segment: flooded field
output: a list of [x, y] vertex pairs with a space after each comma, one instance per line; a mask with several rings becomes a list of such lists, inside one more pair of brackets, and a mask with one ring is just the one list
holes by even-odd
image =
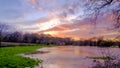
[[46, 48], [39, 49], [35, 52], [31, 53], [25, 55], [25, 57], [28, 57], [33, 58], [39, 60], [43, 60], [43, 63], [38, 66], [34, 67], [37, 68], [89, 68], [93, 65], [94, 65], [93, 59], [87, 58], [89, 57], [102, 56], [106, 54], [117, 55], [119, 54], [120, 49], [118, 48], [103, 48], [95, 47], [85, 46], [87, 47], [83, 46], [58, 46], [54, 47]]

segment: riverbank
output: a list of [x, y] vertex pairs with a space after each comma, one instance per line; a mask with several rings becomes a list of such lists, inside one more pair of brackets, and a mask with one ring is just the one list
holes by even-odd
[[0, 68], [23, 68], [28, 67], [33, 68], [36, 64], [37, 66], [40, 62], [40, 60], [35, 60], [30, 58], [26, 58], [19, 55], [19, 54], [32, 52], [37, 51], [35, 50], [41, 48], [45, 47], [49, 47], [46, 45], [38, 45], [36, 46], [21, 46], [7, 47], [1, 47], [0, 50]]

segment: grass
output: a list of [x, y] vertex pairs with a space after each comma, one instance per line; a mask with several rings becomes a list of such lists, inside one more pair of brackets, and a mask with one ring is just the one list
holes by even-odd
[[94, 57], [88, 57], [86, 58], [97, 59], [108, 60], [113, 60], [113, 58], [108, 56], [98, 56]]
[[31, 58], [27, 58], [20, 56], [17, 55], [23, 53], [33, 52], [37, 49], [39, 48], [46, 47], [46, 45], [41, 45], [39, 46], [23, 46], [9, 47], [4, 47], [0, 48], [0, 68], [23, 68], [27, 67], [32, 68], [40, 62], [41, 61], [30, 59]]

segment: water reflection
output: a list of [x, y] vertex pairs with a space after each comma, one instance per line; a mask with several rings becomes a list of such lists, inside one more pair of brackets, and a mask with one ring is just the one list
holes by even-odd
[[100, 56], [100, 53], [101, 49], [96, 47], [84, 47], [80, 46], [82, 47], [78, 46], [58, 46], [56, 47], [46, 48], [38, 49], [38, 52], [42, 52], [43, 53], [39, 53], [29, 54], [25, 56], [28, 57], [29, 57], [40, 60], [42, 59], [43, 61], [42, 66], [40, 65], [34, 68], [87, 68], [92, 66], [93, 62], [92, 63], [93, 59], [87, 58], [85, 57], [96, 56]]

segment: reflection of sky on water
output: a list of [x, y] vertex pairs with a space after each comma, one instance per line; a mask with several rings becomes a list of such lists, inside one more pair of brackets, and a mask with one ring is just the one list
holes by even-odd
[[[38, 51], [49, 51], [48, 53], [38, 54], [25, 55], [28, 57], [30, 57], [41, 60], [42, 59], [43, 61], [42, 66], [43, 64], [43, 68], [88, 68], [88, 66], [92, 66], [93, 64], [93, 59], [90, 59], [86, 57], [96, 56], [100, 56], [103, 49], [96, 47], [88, 47], [90, 46], [86, 47], [82, 46], [81, 47], [77, 46], [58, 46], [56, 47], [46, 48], [38, 49]], [[120, 49], [114, 48], [110, 49], [111, 51], [111, 53], [118, 53], [119, 50], [120, 52]], [[39, 66], [35, 68], [40, 68], [40, 66]], [[106, 53], [108, 50], [109, 49], [106, 49]]]

